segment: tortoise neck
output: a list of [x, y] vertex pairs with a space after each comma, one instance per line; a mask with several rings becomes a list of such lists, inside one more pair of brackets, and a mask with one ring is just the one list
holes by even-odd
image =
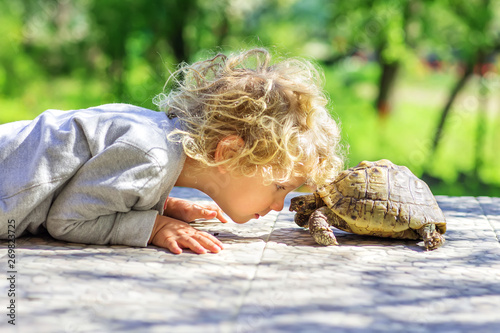
[[319, 192], [314, 192], [314, 195], [316, 203], [316, 208], [319, 208], [326, 205], [325, 203], [321, 197], [318, 193]]

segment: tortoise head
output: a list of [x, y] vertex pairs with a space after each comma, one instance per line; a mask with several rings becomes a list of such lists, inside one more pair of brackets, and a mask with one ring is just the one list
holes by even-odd
[[316, 199], [313, 193], [308, 195], [304, 195], [295, 197], [291, 199], [291, 202], [289, 210], [294, 211], [300, 214], [307, 214], [307, 211], [311, 210], [310, 214], [311, 213], [316, 209]]
[[305, 226], [308, 222], [309, 216], [318, 208], [324, 205], [323, 201], [317, 193], [312, 194], [304, 195], [296, 197], [291, 199], [291, 202], [289, 210], [296, 212], [295, 221], [299, 226]]

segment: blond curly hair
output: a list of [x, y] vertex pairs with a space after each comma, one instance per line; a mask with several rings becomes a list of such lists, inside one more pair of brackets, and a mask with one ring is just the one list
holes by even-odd
[[[220, 53], [211, 59], [197, 62], [191, 65], [184, 64], [170, 77], [179, 85], [167, 94], [162, 93], [155, 97], [154, 103], [171, 118], [177, 117], [181, 126], [169, 135], [169, 140], [180, 142], [188, 156], [208, 166], [223, 165], [229, 170], [248, 177], [261, 171], [268, 182], [285, 182], [294, 177], [306, 177], [306, 184], [319, 186], [332, 180], [343, 167], [343, 156], [341, 152], [339, 127], [329, 114], [326, 108], [328, 101], [321, 87], [323, 80], [319, 70], [309, 61], [293, 58], [271, 63], [271, 54], [265, 49], [259, 48], [227, 56]], [[215, 150], [222, 139], [234, 135], [243, 139], [244, 144], [239, 151], [221, 161], [215, 159]]]

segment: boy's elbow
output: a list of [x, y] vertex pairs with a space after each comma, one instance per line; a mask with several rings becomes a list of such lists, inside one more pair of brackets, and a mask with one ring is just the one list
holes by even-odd
[[48, 217], [46, 223], [46, 228], [49, 234], [53, 237], [57, 239], [61, 239], [71, 231], [73, 223], [72, 222], [60, 220]]
[[73, 220], [63, 219], [54, 218], [49, 215], [46, 222], [46, 228], [48, 232], [53, 238], [64, 241], [81, 243], [80, 239], [82, 232], [79, 227], [86, 221]]

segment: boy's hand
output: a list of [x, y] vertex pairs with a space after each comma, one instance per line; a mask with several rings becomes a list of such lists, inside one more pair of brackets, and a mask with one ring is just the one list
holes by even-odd
[[175, 254], [179, 254], [182, 253], [182, 248], [188, 248], [198, 254], [206, 254], [208, 249], [210, 252], [217, 253], [224, 248], [221, 242], [211, 234], [195, 229], [185, 222], [169, 217], [158, 215], [155, 222], [148, 244], [153, 244], [157, 246], [165, 248]]
[[217, 204], [211, 203], [197, 204], [187, 200], [176, 198], [168, 197], [166, 207], [164, 214], [166, 216], [174, 218], [182, 221], [189, 222], [193, 221], [197, 219], [211, 219], [216, 218], [223, 223], [227, 223], [228, 221], [224, 216], [222, 211]]

